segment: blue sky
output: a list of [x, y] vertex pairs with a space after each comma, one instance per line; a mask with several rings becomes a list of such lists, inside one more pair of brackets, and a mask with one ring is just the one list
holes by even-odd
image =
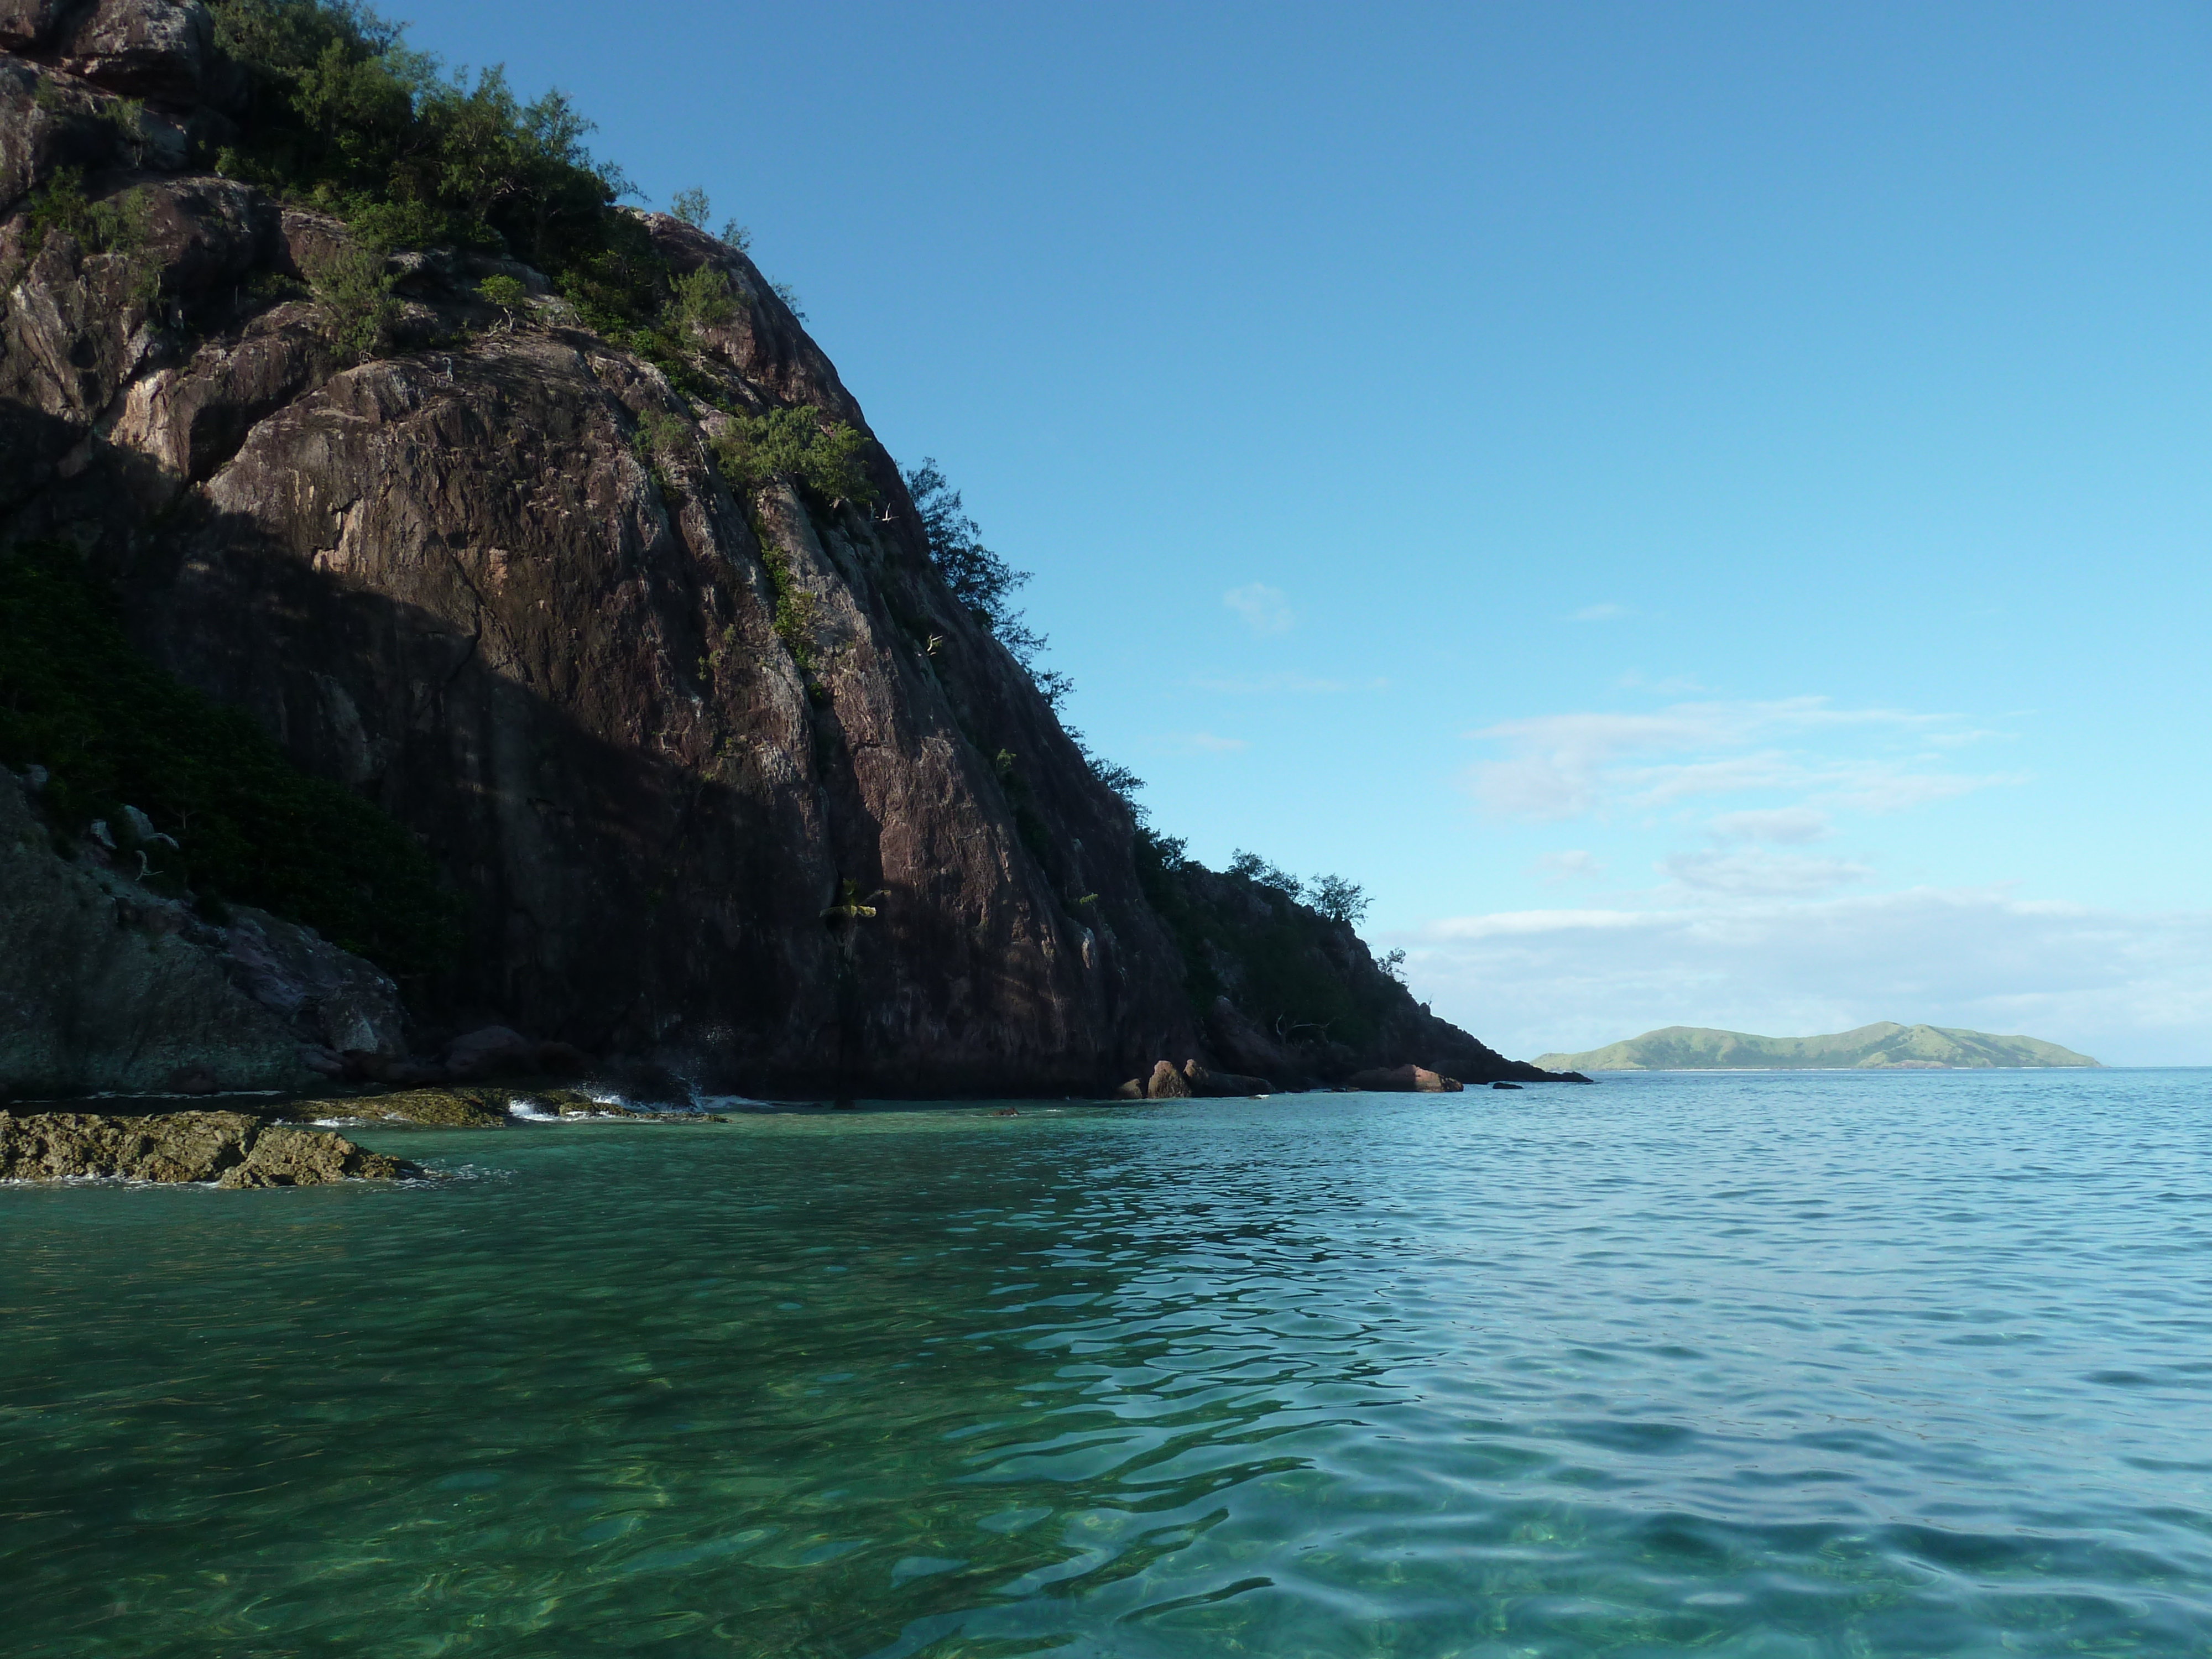
[[936, 456], [999, 551], [1036, 574], [1025, 603], [1077, 686], [1071, 720], [1145, 778], [1156, 820], [1216, 865], [1238, 848], [1366, 884], [1377, 945], [1404, 945], [1416, 993], [1512, 1054], [1586, 1047], [1671, 1022], [1791, 1035], [1890, 1018], [2033, 1032], [2120, 1063], [2212, 1063], [2212, 881], [2205, 847], [2212, 568], [2212, 12], [2194, 5], [1243, 7], [635, 6], [624, 19], [562, 0], [476, 0], [417, 20], [410, 39], [458, 64], [504, 62], [520, 91], [568, 88], [652, 206], [694, 185], [753, 231], [755, 258], [787, 283], [895, 456]]

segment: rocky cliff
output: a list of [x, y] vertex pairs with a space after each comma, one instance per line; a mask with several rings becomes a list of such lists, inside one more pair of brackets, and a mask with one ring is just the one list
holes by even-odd
[[[0, 0], [0, 543], [66, 542], [114, 596], [129, 639], [183, 684], [250, 714], [300, 769], [339, 783], [413, 833], [455, 900], [456, 950], [408, 982], [422, 1032], [495, 1020], [603, 1055], [649, 1056], [710, 1088], [906, 1094], [1098, 1090], [1170, 1055], [1308, 1073], [1413, 1060], [1475, 1077], [1527, 1073], [1399, 999], [1340, 1054], [1238, 1010], [1235, 975], [1202, 988], [1133, 860], [1133, 824], [1005, 646], [939, 577], [902, 477], [830, 364], [744, 252], [665, 215], [624, 215], [626, 276], [666, 303], [665, 319], [630, 330], [491, 240], [414, 249], [360, 234], [359, 198], [307, 198], [226, 162], [267, 112], [207, 7], [185, 0]], [[849, 426], [851, 483], [835, 495], [791, 468], [732, 465], [745, 434], [793, 414], [827, 434]], [[1334, 948], [1369, 1000], [1391, 1001], [1349, 931]], [[192, 826], [155, 817], [152, 828], [189, 846]]]

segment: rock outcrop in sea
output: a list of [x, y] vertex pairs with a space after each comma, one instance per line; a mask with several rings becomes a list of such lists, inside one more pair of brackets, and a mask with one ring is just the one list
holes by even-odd
[[129, 1116], [61, 1112], [19, 1115], [0, 1110], [0, 1181], [46, 1181], [89, 1178], [236, 1188], [318, 1185], [346, 1179], [392, 1180], [420, 1177], [423, 1172], [412, 1164], [367, 1152], [336, 1133], [273, 1124], [244, 1113], [213, 1111]]
[[[848, 1096], [1104, 1092], [1168, 1054], [1290, 1085], [1414, 1063], [1470, 1080], [1538, 1076], [1419, 1008], [1346, 928], [1179, 860], [1141, 871], [1139, 829], [986, 617], [956, 599], [938, 569], [904, 481], [828, 359], [745, 252], [668, 215], [635, 214], [635, 259], [664, 298], [710, 294], [676, 322], [680, 353], [586, 319], [544, 273], [491, 246], [371, 246], [337, 216], [218, 167], [265, 111], [197, 0], [92, 0], [0, 8], [0, 546], [66, 543], [114, 600], [129, 641], [182, 684], [248, 714], [294, 765], [400, 824], [435, 865], [459, 935], [448, 960], [405, 980], [410, 1029], [398, 1032], [392, 976], [246, 911], [221, 929], [136, 882], [133, 869], [0, 783], [7, 1018], [0, 1074], [23, 1085], [147, 1087], [189, 1066], [222, 1086], [278, 1085], [348, 1048], [387, 1060], [493, 1024], [599, 1058], [647, 1062], [703, 1088]], [[783, 471], [736, 479], [719, 459], [744, 422], [792, 416], [858, 434], [853, 491], [832, 499]], [[1293, 931], [1311, 1018], [1236, 941]], [[364, 348], [340, 324], [364, 291], [383, 331]], [[148, 816], [147, 830], [190, 845], [192, 826]]]

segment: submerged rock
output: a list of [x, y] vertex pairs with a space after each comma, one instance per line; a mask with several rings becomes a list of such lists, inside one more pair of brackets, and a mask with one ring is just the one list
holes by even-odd
[[505, 1127], [517, 1115], [548, 1117], [598, 1116], [653, 1120], [680, 1120], [691, 1115], [642, 1112], [570, 1090], [527, 1090], [488, 1085], [450, 1088], [418, 1088], [388, 1094], [297, 1101], [287, 1109], [287, 1115], [314, 1121], [356, 1119], [402, 1121], [425, 1127], [483, 1128]]
[[335, 1133], [270, 1125], [258, 1117], [239, 1113], [196, 1111], [139, 1117], [76, 1113], [11, 1114], [0, 1110], [0, 1180], [46, 1181], [88, 1177], [231, 1188], [313, 1185], [345, 1179], [390, 1180], [421, 1177], [424, 1172], [411, 1164], [365, 1151]]

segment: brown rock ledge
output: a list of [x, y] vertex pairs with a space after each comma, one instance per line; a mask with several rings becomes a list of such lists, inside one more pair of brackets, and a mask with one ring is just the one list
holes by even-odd
[[270, 1124], [256, 1116], [234, 1112], [186, 1111], [149, 1116], [125, 1116], [69, 1112], [15, 1114], [0, 1111], [0, 1180], [30, 1181], [96, 1178], [240, 1188], [313, 1185], [347, 1179], [388, 1180], [421, 1178], [427, 1173], [411, 1164], [365, 1151], [335, 1133]]
[[512, 1121], [511, 1109], [520, 1103], [542, 1117], [581, 1116], [634, 1118], [654, 1121], [697, 1121], [690, 1115], [645, 1113], [570, 1090], [474, 1086], [459, 1088], [418, 1088], [383, 1094], [340, 1097], [295, 1101], [283, 1108], [287, 1118], [315, 1121], [351, 1119], [394, 1121], [427, 1127], [483, 1128], [505, 1127]]

